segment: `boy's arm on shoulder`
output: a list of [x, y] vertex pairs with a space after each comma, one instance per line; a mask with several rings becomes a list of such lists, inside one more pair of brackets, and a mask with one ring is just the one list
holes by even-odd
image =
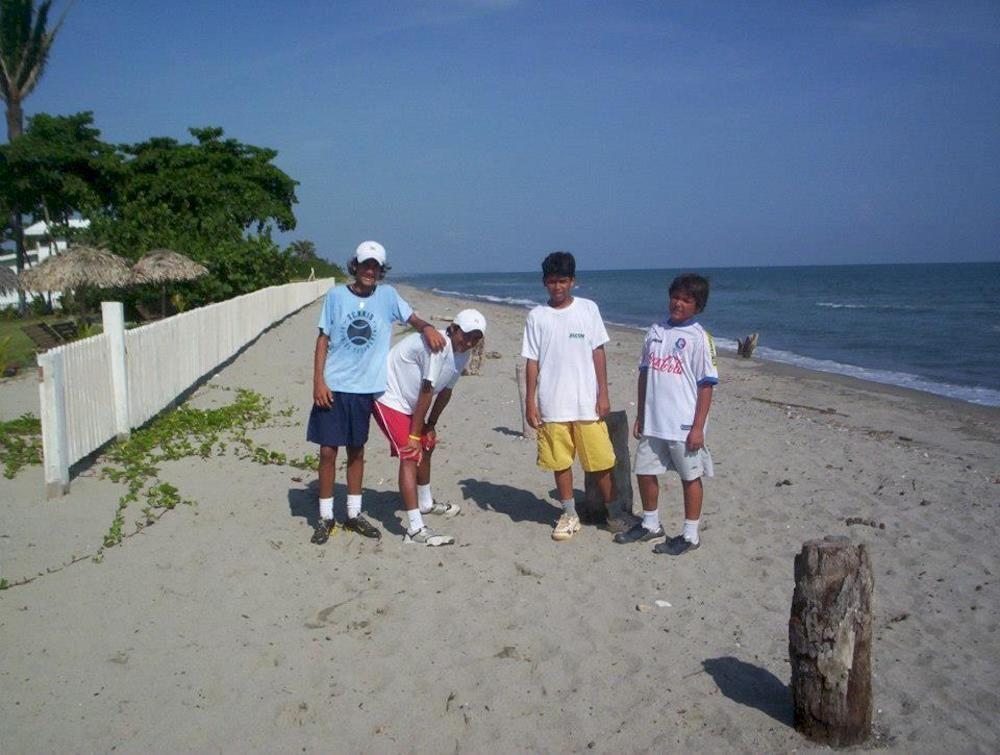
[[446, 342], [443, 336], [429, 323], [423, 320], [414, 312], [410, 316], [406, 322], [421, 333], [427, 346], [435, 353], [440, 352], [445, 346]]

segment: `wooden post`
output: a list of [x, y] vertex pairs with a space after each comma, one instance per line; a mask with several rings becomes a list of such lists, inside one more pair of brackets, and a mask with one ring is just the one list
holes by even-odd
[[111, 372], [116, 436], [118, 440], [128, 439], [130, 433], [130, 427], [124, 327], [123, 306], [121, 302], [102, 302], [103, 331], [107, 339]]
[[42, 429], [43, 465], [47, 498], [53, 498], [67, 494], [69, 490], [68, 442], [65, 397], [64, 357], [60, 347], [38, 356], [39, 374], [40, 420]]
[[[619, 504], [619, 508], [611, 513], [613, 519], [628, 520], [633, 511], [633, 497], [632, 478], [628, 440], [630, 431], [627, 414], [623, 409], [609, 413], [605, 420], [616, 457], [616, 463], [612, 472], [612, 481], [613, 493]], [[614, 528], [630, 526], [633, 522], [609, 520], [602, 496], [597, 488], [593, 473], [585, 473], [585, 499], [583, 505], [577, 507], [583, 520], [589, 522], [608, 522]]]
[[794, 562], [795, 585], [789, 624], [789, 649], [791, 665], [791, 685], [795, 728], [814, 742], [837, 746], [861, 744], [870, 736], [872, 712], [871, 669], [873, 576], [868, 552], [864, 545], [854, 546], [846, 536], [829, 536], [806, 542]]
[[463, 376], [479, 376], [481, 373], [481, 367], [484, 356], [484, 347], [485, 339], [480, 339], [478, 343], [472, 349], [468, 363], [463, 372]]
[[526, 379], [524, 362], [518, 361], [516, 365], [516, 380], [518, 391], [520, 412], [522, 427], [522, 434], [525, 439], [536, 439], [536, 431], [527, 422], [525, 415]]

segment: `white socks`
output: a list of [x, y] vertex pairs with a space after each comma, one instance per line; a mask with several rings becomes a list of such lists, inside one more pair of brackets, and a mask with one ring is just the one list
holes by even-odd
[[700, 520], [692, 520], [684, 519], [683, 538], [687, 541], [695, 545], [699, 544], [699, 535], [698, 531]]
[[433, 505], [433, 498], [430, 483], [426, 485], [417, 485], [418, 505], [421, 513], [428, 513], [431, 509]]
[[561, 502], [564, 510], [564, 513], [573, 516], [577, 516], [577, 513], [575, 503], [575, 499], [569, 499]]
[[408, 520], [408, 534], [413, 535], [420, 531], [424, 526], [420, 510], [418, 509], [408, 510], [406, 512]]
[[320, 518], [326, 520], [333, 520], [333, 497], [328, 498], [319, 498], [319, 508]]
[[660, 528], [660, 521], [658, 509], [653, 511], [643, 511], [642, 526], [650, 532], [657, 532]]
[[360, 515], [362, 503], [362, 494], [352, 495], [347, 495], [347, 517], [353, 519]]

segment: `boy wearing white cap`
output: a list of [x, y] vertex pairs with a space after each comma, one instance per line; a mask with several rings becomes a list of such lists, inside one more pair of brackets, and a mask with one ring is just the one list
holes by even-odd
[[364, 446], [368, 439], [370, 418], [375, 397], [386, 389], [386, 356], [389, 350], [393, 322], [405, 322], [421, 332], [432, 351], [439, 351], [446, 345], [443, 336], [429, 324], [418, 317], [392, 286], [381, 283], [388, 269], [384, 246], [372, 240], [360, 244], [348, 265], [348, 272], [355, 278], [351, 284], [331, 288], [325, 297], [318, 324], [319, 330], [314, 353], [313, 378], [313, 404], [308, 424], [307, 439], [320, 445], [319, 474], [319, 516], [310, 542], [324, 544], [334, 526], [333, 509], [334, 476], [338, 447], [347, 447], [347, 519], [344, 526], [366, 537], [380, 538], [382, 533], [361, 514], [362, 485], [364, 468]]
[[436, 442], [436, 425], [469, 359], [470, 351], [485, 335], [486, 321], [482, 314], [473, 308], [460, 311], [444, 333], [446, 344], [440, 352], [433, 354], [418, 334], [412, 334], [395, 345], [389, 353], [387, 389], [374, 403], [375, 420], [390, 442], [390, 454], [400, 458], [399, 488], [407, 518], [407, 531], [403, 542], [437, 546], [454, 544], [454, 537], [434, 532], [423, 523], [423, 514], [442, 515], [449, 518], [459, 513], [459, 505], [434, 501], [430, 486], [431, 458]]

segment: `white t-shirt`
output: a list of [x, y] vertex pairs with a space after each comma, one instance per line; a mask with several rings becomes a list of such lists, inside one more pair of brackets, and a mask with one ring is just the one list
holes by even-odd
[[402, 339], [391, 350], [388, 357], [387, 376], [387, 390], [377, 399], [380, 403], [409, 415], [414, 413], [423, 380], [431, 382], [435, 396], [446, 388], [453, 388], [458, 381], [468, 361], [471, 351], [455, 354], [451, 340], [443, 331], [439, 331], [445, 337], [445, 347], [438, 353], [432, 353], [425, 343], [420, 333], [414, 333]]
[[545, 422], [585, 421], [598, 419], [596, 408], [598, 389], [596, 373], [593, 360], [593, 351], [607, 342], [609, 338], [597, 305], [591, 300], [575, 297], [567, 307], [558, 309], [545, 305], [536, 307], [529, 313], [523, 335], [522, 356], [539, 362], [537, 396], [541, 419]]
[[646, 392], [643, 434], [667, 440], [686, 441], [694, 420], [698, 386], [718, 383], [716, 351], [711, 335], [697, 322], [691, 320], [674, 326], [667, 321], [650, 326], [645, 339], [639, 367], [646, 371]]

